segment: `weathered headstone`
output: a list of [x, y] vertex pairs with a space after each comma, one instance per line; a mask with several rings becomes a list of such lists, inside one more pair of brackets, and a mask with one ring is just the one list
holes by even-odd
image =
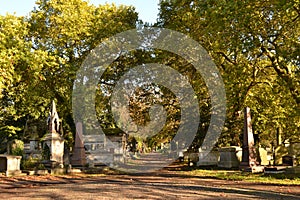
[[77, 122], [76, 124], [76, 128], [75, 143], [72, 157], [71, 162], [72, 165], [77, 166], [84, 166], [86, 163], [86, 158], [84, 146], [83, 139], [82, 123], [81, 122]]
[[263, 148], [259, 147], [261, 148], [258, 149], [259, 151], [260, 165], [265, 165], [263, 166], [269, 165], [268, 154], [267, 150]]
[[83, 137], [84, 145], [86, 152], [86, 157], [89, 167], [93, 167], [98, 165], [102, 165], [106, 163], [112, 163], [113, 161], [113, 153], [110, 152], [110, 148], [114, 147], [114, 145], [110, 144], [106, 144], [108, 143], [104, 134], [100, 134], [96, 135], [84, 135]]
[[37, 128], [38, 127], [34, 126], [31, 129], [31, 136], [29, 140], [30, 147], [30, 151], [33, 151], [31, 152], [39, 150], [39, 138]]
[[218, 167], [230, 169], [231, 168], [238, 168], [241, 160], [241, 154], [242, 150], [240, 147], [232, 146], [230, 147], [224, 147], [219, 149], [220, 157], [218, 164]]
[[52, 167], [55, 167], [52, 165], [59, 166], [57, 165], [62, 166], [63, 164], [64, 145], [64, 141], [63, 137], [59, 134], [60, 127], [60, 123], [57, 111], [56, 110], [56, 106], [54, 101], [53, 100], [51, 110], [47, 121], [48, 123], [48, 133], [42, 138], [43, 146], [43, 150], [44, 158], [46, 162], [50, 162]]
[[205, 148], [199, 148], [199, 160], [197, 164], [199, 166], [217, 166], [218, 162], [220, 158], [220, 154], [219, 152], [214, 150], [210, 151], [209, 151]]
[[23, 158], [26, 160], [27, 159], [32, 159], [32, 158], [40, 160], [41, 158], [42, 160], [42, 149], [40, 141], [40, 138], [38, 133], [38, 129], [36, 125], [28, 126], [26, 123], [26, 133], [30, 135], [29, 143], [25, 143], [24, 146], [24, 153], [25, 153]]
[[263, 171], [263, 167], [258, 167], [259, 164], [257, 158], [257, 153], [254, 144], [254, 139], [252, 127], [251, 123], [251, 119], [250, 108], [248, 107], [247, 106], [244, 110], [244, 126], [243, 141], [242, 161], [240, 165], [240, 169], [243, 170], [247, 171], [258, 172]]
[[273, 154], [274, 160], [274, 165], [282, 165], [282, 157], [286, 155], [288, 155], [289, 151], [289, 147], [288, 147], [284, 145], [289, 145], [287, 146], [291, 145], [289, 143], [287, 144], [283, 144], [279, 146], [277, 146], [274, 150], [274, 156]]
[[287, 155], [285, 156], [283, 156], [282, 159], [282, 165], [287, 166], [295, 166], [296, 164], [295, 158], [293, 156]]

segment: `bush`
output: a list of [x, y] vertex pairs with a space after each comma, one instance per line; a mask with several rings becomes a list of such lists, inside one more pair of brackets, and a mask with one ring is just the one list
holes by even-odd
[[19, 156], [23, 156], [24, 146], [24, 142], [20, 140], [15, 140], [11, 143], [10, 147], [11, 155]]

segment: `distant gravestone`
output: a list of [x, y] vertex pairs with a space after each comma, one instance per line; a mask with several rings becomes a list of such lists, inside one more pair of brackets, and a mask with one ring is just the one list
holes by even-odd
[[282, 158], [283, 156], [288, 155], [289, 151], [289, 148], [287, 147], [283, 144], [281, 145], [276, 147], [274, 151], [275, 151], [274, 161], [274, 165], [282, 165]]
[[295, 166], [296, 165], [295, 162], [295, 158], [293, 156], [287, 155], [285, 156], [283, 156], [282, 159], [282, 164], [285, 166]]
[[198, 152], [199, 158], [199, 160], [197, 164], [199, 166], [217, 166], [218, 162], [220, 158], [220, 154], [219, 152], [215, 150], [209, 151], [205, 148], [199, 148], [199, 154]]
[[29, 140], [30, 147], [30, 151], [33, 152], [38, 151], [39, 149], [39, 138], [37, 128], [38, 127], [34, 126], [32, 127], [31, 138]]
[[258, 149], [259, 151], [260, 165], [265, 165], [263, 166], [269, 165], [268, 155], [268, 151], [267, 150], [263, 148], [260, 148]]
[[247, 107], [244, 110], [244, 130], [243, 137], [242, 156], [242, 161], [240, 165], [240, 169], [243, 170], [247, 171], [258, 172], [263, 171], [263, 167], [256, 167], [259, 165], [258, 160], [257, 153], [254, 144], [254, 137], [251, 122], [251, 118], [250, 109], [251, 108]]
[[74, 146], [73, 153], [71, 161], [71, 164], [75, 166], [84, 166], [86, 163], [86, 158], [84, 145], [83, 140], [83, 134], [82, 123], [81, 122], [77, 122], [76, 125], [75, 146], [74, 144]]
[[238, 168], [240, 163], [241, 157], [241, 153], [242, 149], [239, 147], [232, 146], [230, 147], [224, 147], [219, 149], [220, 157], [218, 164], [218, 167], [230, 169], [231, 168]]

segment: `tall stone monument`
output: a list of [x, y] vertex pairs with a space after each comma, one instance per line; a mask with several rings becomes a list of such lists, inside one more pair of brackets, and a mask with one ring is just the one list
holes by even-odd
[[86, 163], [86, 156], [84, 147], [83, 138], [82, 124], [81, 122], [77, 122], [76, 124], [76, 128], [75, 143], [72, 157], [71, 162], [72, 165], [77, 166], [84, 166]]
[[242, 156], [242, 161], [239, 168], [242, 170], [247, 171], [255, 172], [259, 172], [263, 170], [263, 167], [259, 167], [258, 165], [259, 165], [257, 154], [254, 144], [254, 137], [251, 122], [251, 118], [250, 109], [251, 108], [247, 107], [244, 110], [244, 130], [243, 137]]
[[51, 167], [58, 166], [63, 166], [64, 145], [64, 140], [62, 136], [61, 136], [59, 132], [60, 128], [60, 123], [58, 114], [56, 110], [56, 106], [54, 101], [53, 100], [52, 104], [48, 119], [47, 120], [48, 130], [46, 134], [42, 139], [43, 147], [43, 151], [44, 159], [45, 161], [50, 163]]

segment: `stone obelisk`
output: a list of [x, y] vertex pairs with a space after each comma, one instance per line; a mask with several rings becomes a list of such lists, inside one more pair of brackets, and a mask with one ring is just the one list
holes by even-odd
[[241, 170], [252, 171], [258, 164], [256, 150], [254, 144], [254, 137], [251, 123], [251, 119], [250, 108], [248, 107], [247, 106], [244, 110], [244, 130], [243, 137], [242, 156], [242, 161], [240, 164], [240, 168]]
[[84, 146], [83, 139], [82, 123], [81, 122], [77, 122], [76, 124], [76, 128], [75, 143], [72, 157], [71, 162], [72, 165], [75, 166], [84, 166], [86, 163], [86, 158]]

